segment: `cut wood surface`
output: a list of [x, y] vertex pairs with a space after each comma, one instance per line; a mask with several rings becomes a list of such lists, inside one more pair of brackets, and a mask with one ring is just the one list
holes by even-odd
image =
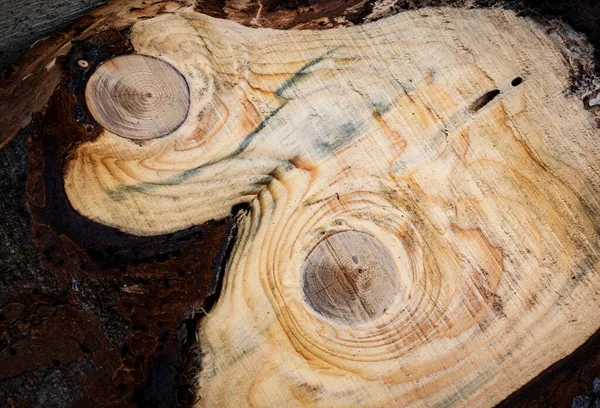
[[[238, 235], [227, 263], [223, 289], [215, 306], [201, 322], [198, 333], [203, 365], [197, 379], [197, 406], [493, 406], [556, 361], [572, 352], [600, 327], [599, 306], [595, 299], [600, 288], [600, 133], [595, 118], [573, 94], [568, 94], [569, 67], [556, 37], [548, 35], [539, 25], [505, 10], [427, 9], [391, 17], [364, 26], [322, 31], [287, 32], [249, 28], [196, 13], [178, 11], [134, 24], [130, 39], [135, 53], [162, 61], [181, 73], [189, 88], [189, 112], [181, 125], [147, 130], [160, 138], [126, 135], [108, 125], [98, 136], [74, 145], [63, 165], [65, 190], [72, 208], [88, 219], [140, 237], [165, 234], [226, 217], [236, 205]], [[86, 96], [91, 113], [101, 124], [106, 112], [121, 110], [119, 95], [88, 85]], [[131, 94], [141, 105], [156, 87], [140, 81]], [[130, 71], [109, 60], [113, 78], [126, 77]], [[152, 117], [153, 123], [171, 122], [165, 110]]]
[[[101, 126], [119, 136], [135, 140], [151, 139], [169, 134], [179, 127], [186, 117], [189, 109], [189, 89], [183, 76], [170, 65], [159, 59], [140, 55], [124, 55], [112, 59], [101, 65], [88, 80], [85, 93], [87, 106], [91, 114]], [[86, 66], [88, 62], [81, 60], [80, 65]]]
[[302, 266], [302, 276], [304, 295], [307, 302], [316, 312], [331, 319], [346, 323], [353, 324], [370, 320], [383, 314], [393, 304], [401, 289], [398, 282], [396, 270], [392, 256], [376, 239], [364, 233], [349, 230], [333, 234], [322, 240], [309, 254]]

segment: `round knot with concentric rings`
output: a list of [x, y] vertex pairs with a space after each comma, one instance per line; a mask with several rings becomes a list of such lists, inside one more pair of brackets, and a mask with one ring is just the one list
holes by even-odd
[[373, 237], [363, 232], [348, 230], [329, 235], [312, 250], [303, 265], [303, 290], [308, 304], [321, 315], [340, 322], [351, 324], [367, 321], [377, 317], [384, 313], [395, 300], [398, 290], [394, 261], [385, 247]]
[[85, 93], [88, 110], [99, 124], [112, 133], [125, 138], [135, 140], [148, 140], [167, 135], [176, 130], [186, 119], [190, 104], [190, 94], [188, 85], [183, 75], [167, 62], [153, 57], [141, 55], [123, 55], [108, 60], [98, 67], [87, 83]]

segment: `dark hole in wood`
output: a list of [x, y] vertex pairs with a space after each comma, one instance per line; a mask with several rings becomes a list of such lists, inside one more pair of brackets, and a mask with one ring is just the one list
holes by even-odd
[[469, 110], [473, 113], [477, 112], [490, 102], [497, 96], [501, 93], [500, 92], [497, 88], [495, 90], [488, 92], [476, 100], [471, 106]]
[[80, 344], [80, 347], [83, 353], [86, 354], [91, 354], [92, 352], [92, 350], [83, 344]]
[[60, 367], [61, 365], [60, 361], [57, 360], [53, 362], [53, 365], [56, 367]]
[[514, 87], [515, 87], [519, 85], [523, 82], [523, 79], [520, 77], [516, 77], [511, 81], [511, 85]]

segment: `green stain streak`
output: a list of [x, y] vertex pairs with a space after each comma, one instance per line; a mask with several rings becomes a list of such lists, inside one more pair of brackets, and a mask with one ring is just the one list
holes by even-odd
[[300, 82], [304, 79], [310, 75], [306, 72], [307, 70], [323, 61], [337, 50], [333, 49], [328, 51], [322, 55], [310, 61], [298, 70], [291, 78], [286, 81], [275, 91], [277, 95], [279, 95]]
[[[114, 201], [120, 201], [124, 199], [126, 194], [132, 192], [144, 193], [161, 186], [178, 185], [194, 177], [204, 169], [217, 163], [218, 161], [230, 159], [243, 153], [260, 132], [262, 131], [271, 119], [278, 114], [281, 109], [286, 106], [287, 100], [282, 105], [270, 112], [268, 116], [264, 119], [247, 135], [243, 139], [235, 150], [228, 155], [217, 160], [212, 161], [191, 169], [183, 171], [175, 175], [160, 181], [154, 182], [143, 182], [128, 186], [119, 187], [108, 191], [108, 196]], [[324, 60], [335, 51], [335, 49], [327, 52], [321, 56], [312, 60], [299, 69], [293, 76], [282, 84], [275, 92], [279, 95], [297, 84], [309, 75], [306, 71]]]

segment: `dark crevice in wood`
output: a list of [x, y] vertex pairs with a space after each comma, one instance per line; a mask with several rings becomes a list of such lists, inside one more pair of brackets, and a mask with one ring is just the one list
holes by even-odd
[[[183, 324], [187, 331], [187, 335], [185, 345], [185, 357], [186, 359], [185, 368], [179, 376], [177, 395], [177, 403], [181, 406], [191, 406], [195, 399], [194, 389], [189, 385], [194, 383], [194, 379], [200, 371], [202, 367], [202, 350], [198, 347], [197, 338], [199, 324], [202, 318], [207, 315], [217, 302], [220, 296], [222, 290], [224, 277], [227, 265], [234, 247], [238, 233], [238, 226], [236, 222], [232, 222], [229, 227], [226, 238], [223, 240], [213, 263], [212, 268], [215, 272], [215, 280], [210, 288], [200, 311], [195, 314], [189, 319], [185, 320]], [[231, 215], [232, 219], [236, 220], [248, 214], [251, 208], [248, 203], [235, 204], [231, 211]]]
[[[227, 238], [223, 240], [212, 265], [212, 269], [215, 271], [214, 285], [208, 289], [208, 294], [204, 300], [202, 314], [203, 315], [210, 311], [217, 301], [220, 295], [222, 288], [224, 275], [226, 270], [227, 264], [231, 256], [238, 233], [238, 226], [236, 222], [232, 222], [227, 232]], [[234, 205], [231, 211], [231, 218], [236, 220], [240, 217], [248, 214], [250, 210], [250, 206], [246, 203]]]
[[497, 89], [493, 90], [486, 93], [473, 102], [469, 109], [470, 113], [475, 113], [482, 109], [484, 107], [500, 94], [500, 91]]

